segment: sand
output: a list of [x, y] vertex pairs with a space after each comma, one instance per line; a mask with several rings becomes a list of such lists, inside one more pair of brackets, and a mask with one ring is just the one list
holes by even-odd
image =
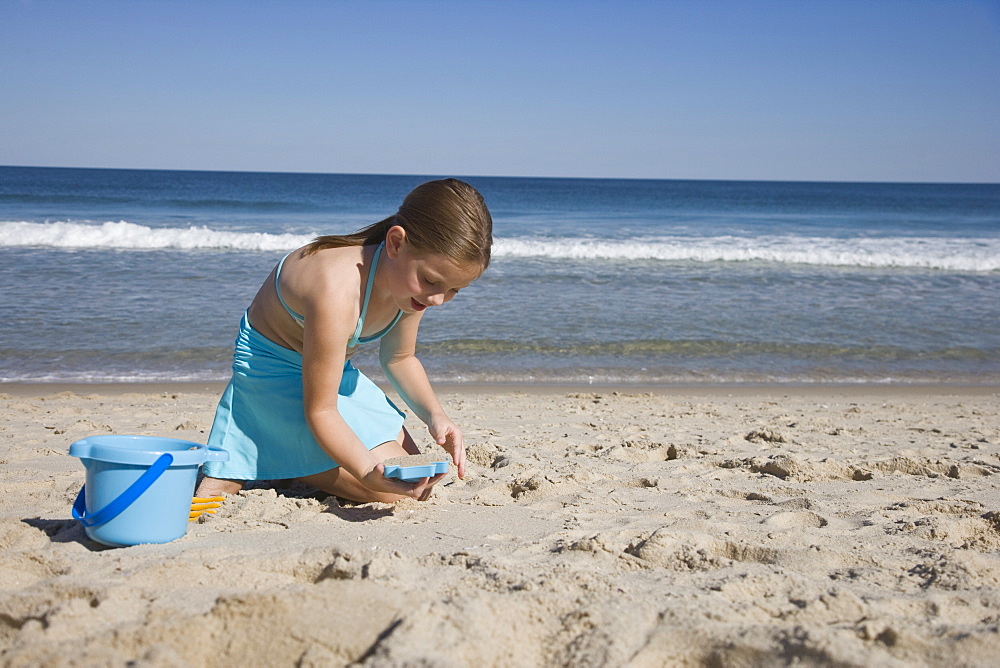
[[398, 466], [402, 467], [413, 466], [424, 466], [441, 462], [450, 462], [450, 457], [447, 452], [440, 448], [432, 448], [421, 454], [400, 456], [387, 459], [383, 462], [385, 466]]
[[[293, 484], [260, 484], [228, 499], [218, 513], [192, 523], [186, 536], [172, 543], [112, 549], [90, 542], [68, 512], [84, 478], [83, 467], [66, 450], [78, 438], [98, 433], [151, 434], [205, 441], [220, 387], [0, 386], [0, 452], [5, 492], [0, 499], [0, 662], [3, 666], [68, 665], [435, 666], [988, 665], [1000, 662], [1000, 421], [996, 388], [815, 387], [701, 388], [658, 390], [446, 388], [441, 397], [466, 434], [470, 472], [462, 482], [450, 472], [431, 501], [352, 505]], [[410, 420], [419, 444], [430, 444], [425, 432]]]

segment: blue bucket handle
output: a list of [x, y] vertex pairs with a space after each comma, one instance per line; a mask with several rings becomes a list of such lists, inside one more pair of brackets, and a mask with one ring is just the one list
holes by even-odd
[[125, 491], [99, 511], [87, 515], [85, 496], [85, 484], [81, 489], [72, 509], [72, 516], [84, 526], [89, 527], [105, 523], [115, 518], [135, 501], [152, 485], [173, 462], [173, 456], [169, 453], [164, 453], [137, 479]]

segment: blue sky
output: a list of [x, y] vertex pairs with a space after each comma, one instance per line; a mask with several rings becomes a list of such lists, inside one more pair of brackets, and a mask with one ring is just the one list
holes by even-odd
[[103, 167], [315, 172], [785, 180], [1000, 182], [1000, 0], [598, 1], [370, 1], [0, 0], [0, 164]]

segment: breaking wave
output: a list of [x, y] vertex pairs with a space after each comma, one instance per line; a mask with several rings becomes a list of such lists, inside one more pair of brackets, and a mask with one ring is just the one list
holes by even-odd
[[[515, 237], [497, 239], [493, 256], [500, 258], [520, 258], [537, 257], [561, 260], [613, 260], [684, 262], [754, 262], [844, 267], [905, 268], [976, 272], [1000, 272], [1000, 239], [989, 238], [764, 236], [755, 237], [725, 236], [699, 237], [660, 236], [628, 239]], [[202, 226], [178, 227], [151, 227], [123, 221], [98, 224], [66, 221], [42, 223], [9, 221], [0, 223], [0, 247], [42, 247], [64, 249], [196, 250], [280, 251], [293, 249], [311, 241], [313, 234], [276, 234], [260, 232], [217, 230]]]

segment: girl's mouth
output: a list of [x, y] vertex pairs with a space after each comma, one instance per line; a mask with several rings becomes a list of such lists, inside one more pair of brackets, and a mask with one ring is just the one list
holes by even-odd
[[427, 306], [411, 298], [411, 306], [415, 312], [419, 312], [423, 311]]

